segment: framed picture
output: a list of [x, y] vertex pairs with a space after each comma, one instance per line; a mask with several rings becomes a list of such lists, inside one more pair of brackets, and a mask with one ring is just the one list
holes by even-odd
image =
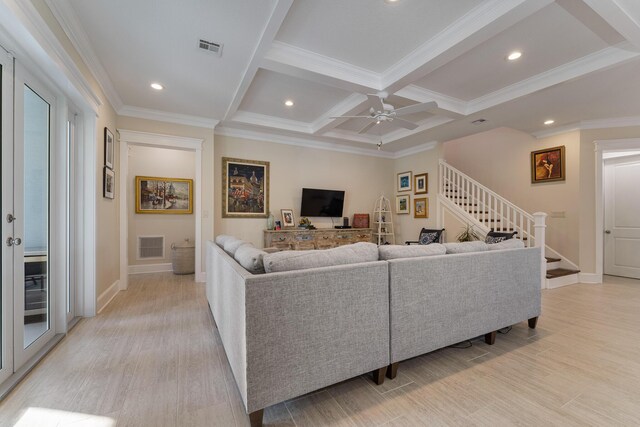
[[193, 214], [193, 179], [135, 176], [136, 200], [136, 213], [141, 214]]
[[105, 166], [103, 169], [103, 198], [114, 199], [115, 189], [115, 175], [114, 171], [110, 168]]
[[281, 209], [282, 218], [283, 222], [282, 222], [284, 227], [295, 227], [295, 220], [293, 212], [293, 210], [289, 209]]
[[353, 228], [369, 228], [369, 214], [365, 213], [364, 214], [360, 214], [356, 213], [353, 218]]
[[274, 222], [275, 226], [275, 230], [281, 230], [282, 226], [282, 225], [281, 221], [277, 220]]
[[428, 192], [428, 173], [424, 173], [422, 174], [418, 174], [414, 176], [414, 194], [427, 194]]
[[397, 191], [400, 192], [407, 191], [411, 191], [412, 187], [412, 172], [407, 172], [397, 173]]
[[397, 195], [396, 198], [396, 213], [399, 214], [409, 214], [410, 212], [410, 196], [408, 195]]
[[565, 180], [565, 145], [531, 152], [531, 175], [532, 183], [559, 181]]
[[106, 126], [104, 129], [104, 165], [112, 169], [113, 169], [114, 165], [114, 139], [113, 135], [109, 129]]
[[267, 218], [269, 210], [269, 162], [222, 157], [222, 164], [222, 199], [222, 218]]
[[428, 198], [414, 198], [414, 218], [428, 218], [428, 209], [429, 211], [428, 202]]

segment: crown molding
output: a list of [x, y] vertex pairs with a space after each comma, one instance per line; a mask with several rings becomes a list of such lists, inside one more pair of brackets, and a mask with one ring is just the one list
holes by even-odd
[[227, 136], [287, 145], [301, 147], [317, 149], [375, 157], [387, 158], [391, 159], [394, 158], [395, 154], [373, 148], [363, 148], [346, 146], [342, 144], [326, 142], [308, 138], [293, 136], [280, 135], [252, 130], [233, 128], [223, 126], [215, 129], [215, 135]]
[[80, 57], [91, 73], [96, 82], [103, 92], [109, 102], [116, 111], [122, 108], [124, 104], [114, 87], [112, 82], [97, 56], [90, 45], [88, 36], [84, 30], [75, 11], [67, 0], [44, 0], [47, 5], [74, 47]]
[[267, 115], [245, 111], [237, 111], [229, 121], [252, 125], [272, 128], [276, 128], [282, 130], [306, 133], [312, 133], [311, 127], [309, 123]]
[[420, 145], [406, 149], [395, 152], [393, 158], [397, 159], [417, 154], [421, 152], [428, 151], [433, 149], [437, 147], [438, 143], [437, 141], [429, 141], [431, 142], [424, 143]]
[[392, 142], [433, 128], [450, 122], [454, 120], [454, 119], [442, 116], [433, 116], [428, 118], [417, 123], [418, 127], [414, 130], [400, 129], [385, 134], [382, 138], [384, 144]]
[[574, 131], [583, 130], [615, 128], [630, 127], [640, 127], [640, 116], [634, 116], [632, 117], [626, 117], [588, 120], [570, 124], [550, 129], [532, 133], [532, 135], [538, 139], [554, 136]]
[[631, 7], [624, 7], [630, 5], [630, 3], [637, 3], [637, 0], [610, 0], [606, 1], [598, 0], [583, 0], [587, 5], [628, 41], [634, 45], [636, 49], [640, 49], [640, 10], [635, 4], [631, 4]]
[[349, 120], [349, 119], [332, 119], [329, 117], [336, 117], [346, 115], [352, 115], [357, 114], [363, 105], [367, 100], [366, 96], [358, 93], [354, 93], [333, 107], [313, 122], [311, 124], [311, 132], [315, 134], [321, 134], [330, 130]]
[[117, 129], [120, 141], [130, 143], [141, 145], [164, 146], [197, 151], [202, 150], [204, 139], [178, 136], [145, 132], [122, 129]]
[[[379, 74], [363, 68], [329, 57], [297, 47], [278, 41], [274, 41], [265, 56], [265, 66], [269, 69], [274, 69], [277, 71], [282, 71], [279, 67], [269, 66], [269, 63], [283, 64], [292, 67], [305, 70], [342, 81], [348, 82], [362, 88], [372, 88], [376, 90], [381, 90], [381, 80]], [[327, 82], [321, 80], [313, 79], [320, 83], [327, 84]]]
[[466, 114], [472, 114], [541, 90], [551, 86], [572, 80], [590, 73], [620, 64], [638, 57], [640, 53], [628, 50], [629, 42], [624, 42], [618, 45], [606, 48], [521, 81], [475, 99], [469, 102]]
[[117, 111], [117, 115], [157, 121], [173, 123], [190, 126], [212, 129], [216, 127], [219, 122], [219, 120], [203, 117], [180, 114], [129, 106], [125, 106]]
[[438, 108], [449, 111], [460, 117], [466, 115], [468, 103], [463, 100], [444, 94], [429, 90], [420, 86], [414, 85], [412, 84], [395, 92], [395, 95], [419, 102], [427, 102], [434, 101], [438, 103]]

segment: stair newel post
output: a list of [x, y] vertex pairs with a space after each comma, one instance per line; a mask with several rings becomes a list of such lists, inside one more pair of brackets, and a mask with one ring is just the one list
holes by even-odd
[[535, 246], [540, 247], [541, 251], [541, 288], [544, 289], [546, 284], [546, 269], [545, 246], [546, 246], [545, 239], [546, 220], [547, 214], [543, 212], [537, 212], [533, 214], [534, 220], [534, 226]]

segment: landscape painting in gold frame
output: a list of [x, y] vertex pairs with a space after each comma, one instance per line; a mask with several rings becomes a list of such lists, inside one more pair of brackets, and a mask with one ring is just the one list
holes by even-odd
[[428, 198], [414, 198], [414, 218], [428, 218], [428, 212], [429, 208], [428, 203]]
[[136, 200], [136, 213], [141, 214], [193, 214], [193, 179], [135, 176]]

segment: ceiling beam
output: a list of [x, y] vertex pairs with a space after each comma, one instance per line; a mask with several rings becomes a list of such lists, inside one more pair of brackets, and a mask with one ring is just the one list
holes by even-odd
[[277, 0], [270, 17], [263, 31], [257, 46], [245, 71], [243, 77], [238, 86], [231, 102], [227, 109], [224, 120], [235, 114], [238, 108], [256, 74], [263, 57], [273, 42], [277, 33], [281, 26], [294, 0]]
[[592, 9], [617, 31], [637, 49], [640, 49], [640, 5], [637, 0], [582, 0]]
[[349, 120], [348, 118], [331, 119], [331, 117], [336, 117], [346, 115], [357, 115], [366, 107], [368, 99], [366, 96], [358, 93], [354, 93], [325, 113], [311, 124], [311, 132], [315, 134], [322, 134], [332, 129]]

